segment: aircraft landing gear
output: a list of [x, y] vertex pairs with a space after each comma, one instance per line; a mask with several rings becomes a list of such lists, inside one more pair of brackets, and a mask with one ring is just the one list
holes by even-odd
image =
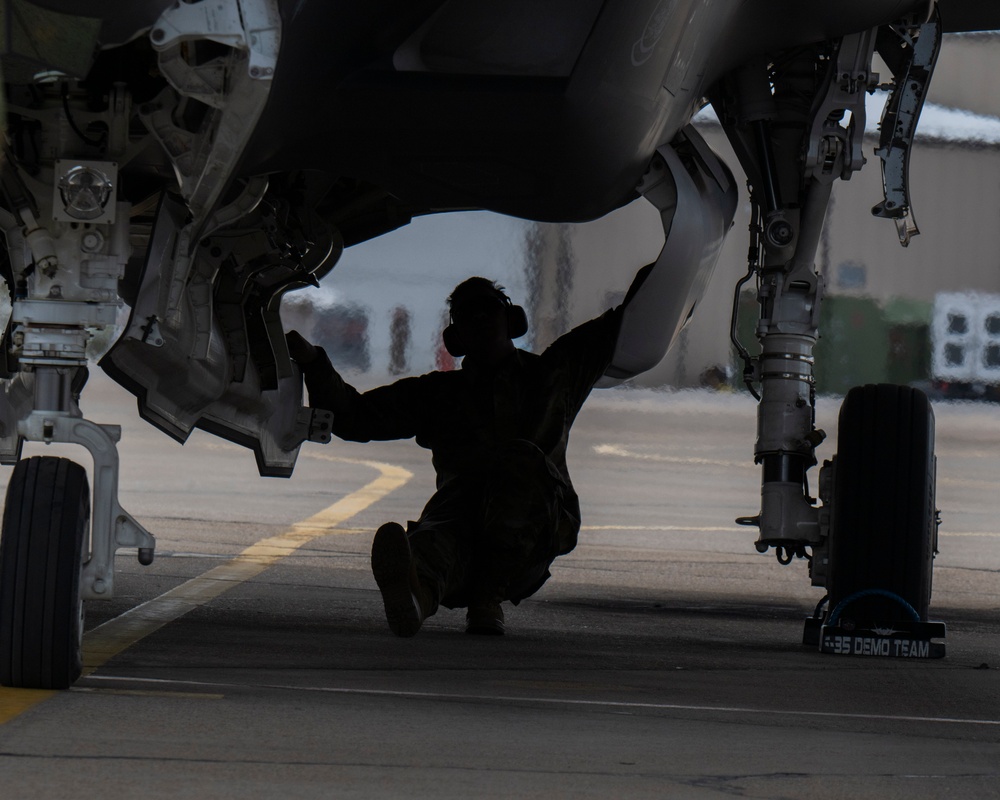
[[819, 336], [820, 307], [826, 284], [814, 264], [834, 181], [847, 179], [865, 163], [862, 153], [866, 95], [881, 84], [871, 65], [876, 48], [892, 69], [896, 82], [883, 124], [887, 201], [874, 212], [897, 220], [903, 245], [915, 232], [904, 180], [910, 128], [896, 125], [898, 107], [915, 118], [932, 69], [941, 30], [937, 16], [928, 20], [912, 19], [747, 64], [722, 82], [712, 101], [750, 182], [752, 207], [750, 269], [739, 287], [755, 276], [760, 317], [756, 330], [761, 352], [754, 358], [738, 340], [734, 315], [732, 340], [745, 361], [745, 383], [760, 401], [755, 461], [762, 466], [761, 512], [736, 521], [760, 528], [756, 548], [762, 553], [774, 548], [781, 563], [788, 564], [796, 557], [809, 559], [812, 585], [828, 587], [829, 611], [807, 621], [804, 640], [826, 653], [937, 658], [944, 654], [944, 625], [926, 621], [937, 530], [934, 488], [933, 415], [924, 394], [906, 387], [868, 386], [851, 390], [842, 407], [837, 456], [820, 470], [820, 504], [811, 496], [807, 474], [826, 435], [815, 426], [814, 347]]
[[[0, 540], [0, 683], [13, 687], [66, 688], [79, 676], [83, 601], [113, 597], [115, 549], [134, 546], [141, 564], [152, 563], [155, 539], [119, 506], [118, 494], [120, 426], [98, 424], [84, 418], [78, 402], [87, 376], [88, 345], [98, 332], [112, 332], [119, 311], [119, 290], [133, 252], [131, 233], [133, 205], [119, 189], [119, 167], [130, 160], [130, 97], [122, 85], [117, 85], [104, 111], [93, 111], [82, 86], [68, 80], [37, 85], [31, 107], [9, 105], [8, 132], [32, 130], [27, 140], [13, 134], [11, 141], [45, 141], [44, 152], [57, 156], [32, 163], [20, 144], [6, 151], [0, 175], [0, 228], [7, 251], [0, 273], [11, 295], [11, 315], [0, 341], [0, 463], [14, 466]], [[79, 444], [93, 456], [92, 495], [83, 468], [69, 460], [45, 457], [20, 460], [23, 442]], [[91, 123], [107, 133], [99, 140], [78, 135]]]
[[83, 604], [80, 595], [80, 576], [84, 549], [90, 530], [90, 492], [84, 468], [66, 458], [34, 457], [18, 462], [8, 486], [0, 547], [0, 683], [7, 686], [49, 689], [66, 689], [81, 675], [82, 663]]
[[[111, 599], [114, 587], [114, 553], [119, 547], [135, 547], [141, 564], [151, 564], [156, 542], [118, 503], [119, 460], [116, 446], [121, 428], [83, 419], [74, 395], [73, 379], [81, 373], [78, 362], [65, 366], [37, 363], [6, 384], [0, 405], [0, 428], [11, 435], [0, 438], [0, 462], [16, 465], [7, 492], [0, 543], [0, 684], [12, 687], [66, 689], [81, 673], [82, 602], [87, 599]], [[68, 459], [49, 457], [19, 458], [23, 441], [75, 443], [86, 448], [94, 459], [93, 496], [83, 467]]]

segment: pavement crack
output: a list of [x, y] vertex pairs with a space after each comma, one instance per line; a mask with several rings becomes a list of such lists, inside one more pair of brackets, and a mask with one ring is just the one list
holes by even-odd
[[[759, 796], [759, 789], [746, 784], [765, 782], [796, 781], [834, 781], [838, 782], [857, 777], [854, 773], [774, 771], [770, 772], [729, 775], [688, 776], [672, 776], [673, 780], [680, 784], [700, 789], [707, 789], [720, 793], [738, 797]], [[887, 772], [865, 774], [865, 780], [888, 780], [932, 781], [990, 780], [1000, 776], [1000, 773], [986, 773], [928, 774]], [[795, 793], [768, 795], [769, 800], [796, 800], [802, 796], [802, 788], [799, 784]]]
[[384, 770], [450, 771], [460, 773], [489, 773], [502, 774], [587, 776], [597, 778], [619, 778], [631, 780], [638, 778], [662, 779], [669, 776], [659, 770], [628, 769], [629, 765], [621, 765], [622, 769], [603, 769], [581, 770], [530, 768], [511, 766], [469, 766], [451, 763], [429, 763], [419, 764], [378, 761], [343, 760], [321, 760], [199, 757], [159, 755], [37, 753], [20, 753], [0, 750], [0, 759], [30, 759], [39, 761], [102, 762], [162, 763], [200, 765], [231, 765], [273, 767], [353, 768]]

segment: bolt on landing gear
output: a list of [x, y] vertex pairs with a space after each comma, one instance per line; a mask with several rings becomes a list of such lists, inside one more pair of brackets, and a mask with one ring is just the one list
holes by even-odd
[[[723, 81], [712, 101], [749, 179], [752, 206], [750, 270], [737, 287], [732, 326], [733, 340], [746, 365], [744, 375], [749, 389], [759, 400], [755, 461], [762, 466], [761, 512], [736, 521], [759, 528], [758, 551], [774, 548], [781, 563], [808, 558], [812, 585], [827, 587], [828, 595], [805, 626], [804, 641], [826, 653], [906, 657], [943, 657], [945, 625], [928, 621], [932, 563], [937, 541], [932, 412], [925, 396], [915, 389], [885, 385], [857, 387], [846, 396], [841, 412], [837, 455], [820, 471], [819, 500], [810, 497], [807, 473], [817, 462], [815, 451], [826, 435], [815, 427], [815, 387], [813, 350], [817, 340], [824, 283], [814, 264], [834, 180], [847, 179], [865, 163], [861, 152], [866, 94], [879, 84], [870, 67], [875, 50], [886, 51], [898, 77], [913, 73], [902, 54], [920, 58], [921, 87], [928, 82], [941, 27], [936, 18], [925, 24], [906, 22], [748, 64]], [[755, 277], [760, 316], [756, 331], [761, 351], [753, 357], [735, 336], [738, 291]], [[905, 221], [909, 214], [903, 158], [891, 158], [892, 219]], [[889, 103], [888, 124], [894, 131], [901, 101], [911, 113], [919, 113], [919, 103], [905, 99]], [[899, 36], [910, 44], [901, 50], [895, 45]], [[892, 142], [883, 145], [883, 160], [889, 156]], [[850, 111], [850, 123], [840, 123]]]

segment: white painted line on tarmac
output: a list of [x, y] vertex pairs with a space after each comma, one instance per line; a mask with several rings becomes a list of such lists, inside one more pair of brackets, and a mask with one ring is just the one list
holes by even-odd
[[685, 704], [594, 700], [548, 697], [453, 693], [288, 685], [278, 684], [242, 684], [128, 677], [124, 676], [94, 675], [87, 680], [160, 685], [172, 685], [210, 689], [256, 689], [428, 700], [556, 705], [599, 708], [619, 711], [636, 710], [689, 711], [707, 713], [816, 718], [910, 723], [963, 724], [979, 726], [1000, 726], [1000, 720], [970, 718], [835, 712]]
[[610, 455], [627, 458], [668, 463], [695, 465], [717, 466], [746, 469], [758, 469], [757, 465], [750, 462], [737, 462], [696, 457], [673, 456], [651, 453], [636, 453], [620, 445], [612, 444], [602, 444], [593, 446], [593, 451], [600, 455]]
[[704, 527], [660, 525], [654, 526], [599, 525], [589, 526], [581, 526], [581, 531], [639, 531], [662, 532], [711, 532], [746, 533], [747, 527], [730, 527], [708, 526]]
[[[606, 531], [691, 532], [698, 533], [702, 532], [739, 533], [744, 533], [748, 532], [748, 527], [705, 526], [701, 527], [693, 526], [660, 525], [648, 526], [607, 525], [583, 525], [580, 531]], [[1000, 537], [1000, 532], [968, 532], [940, 531], [938, 535], [942, 537]]]
[[75, 693], [89, 693], [105, 695], [164, 698], [175, 699], [220, 700], [225, 698], [225, 694], [221, 693], [197, 692], [188, 692], [165, 690], [124, 689], [100, 687], [85, 687], [73, 686], [68, 690]]

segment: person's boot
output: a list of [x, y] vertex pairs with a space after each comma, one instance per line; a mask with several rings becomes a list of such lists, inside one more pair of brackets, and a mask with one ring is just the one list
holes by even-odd
[[505, 635], [505, 629], [504, 614], [500, 602], [495, 600], [486, 602], [475, 602], [468, 607], [466, 618], [466, 633], [477, 635]]
[[382, 596], [387, 621], [391, 631], [399, 637], [412, 637], [418, 632], [425, 617], [423, 591], [416, 576], [412, 555], [404, 528], [394, 521], [382, 525], [377, 531], [373, 540], [371, 560], [372, 571]]

